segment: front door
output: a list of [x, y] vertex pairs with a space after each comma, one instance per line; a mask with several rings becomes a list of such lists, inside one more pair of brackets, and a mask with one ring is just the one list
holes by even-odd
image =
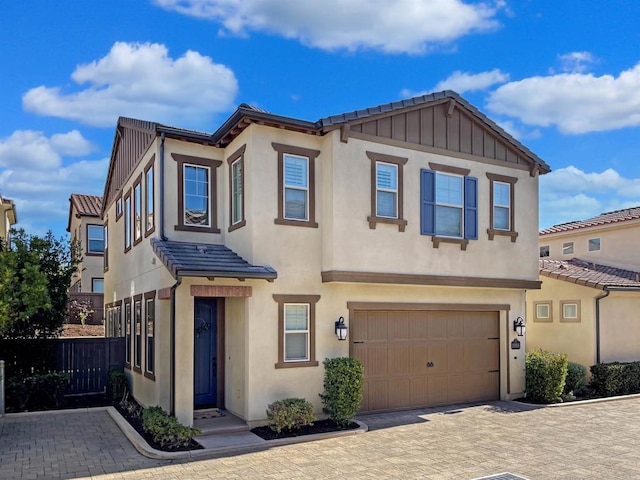
[[199, 408], [216, 406], [217, 378], [217, 300], [213, 298], [194, 299], [194, 398], [195, 408]]

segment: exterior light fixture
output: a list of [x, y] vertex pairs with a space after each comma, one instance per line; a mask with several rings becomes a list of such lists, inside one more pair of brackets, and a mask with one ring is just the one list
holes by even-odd
[[526, 328], [525, 321], [522, 317], [518, 316], [514, 321], [513, 326], [513, 330], [516, 332], [517, 336], [524, 336], [526, 332]]
[[341, 317], [335, 322], [335, 333], [338, 339], [339, 340], [344, 341], [347, 337], [347, 333], [348, 329], [346, 325], [344, 323], [344, 319], [345, 318]]

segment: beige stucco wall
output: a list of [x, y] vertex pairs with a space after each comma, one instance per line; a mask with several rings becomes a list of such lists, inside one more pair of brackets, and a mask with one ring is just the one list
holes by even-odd
[[[539, 237], [539, 246], [550, 246], [550, 259], [563, 259], [578, 258], [592, 261], [596, 263], [613, 266], [630, 270], [640, 270], [640, 251], [637, 247], [637, 240], [640, 236], [640, 220], [631, 220], [623, 222], [588, 228], [579, 229], [574, 231], [544, 235]], [[601, 238], [601, 251], [588, 252], [588, 240], [593, 238]], [[562, 245], [566, 242], [574, 242], [574, 253], [569, 255], [562, 255]]]
[[92, 278], [104, 278], [103, 256], [87, 254], [87, 249], [88, 245], [87, 238], [87, 225], [96, 225], [102, 227], [102, 222], [100, 218], [89, 216], [77, 216], [74, 207], [71, 213], [70, 234], [72, 239], [77, 238], [80, 242], [82, 262], [80, 263], [76, 272], [73, 276], [71, 282], [71, 286], [75, 285], [80, 280], [80, 292], [92, 292]]
[[600, 321], [601, 362], [628, 361], [640, 361], [640, 292], [612, 292], [608, 297], [600, 301], [601, 323]]

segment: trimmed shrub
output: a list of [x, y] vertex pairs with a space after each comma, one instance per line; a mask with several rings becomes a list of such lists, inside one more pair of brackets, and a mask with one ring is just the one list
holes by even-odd
[[566, 354], [558, 354], [538, 349], [526, 354], [525, 361], [526, 383], [526, 393], [528, 398], [535, 402], [542, 403], [552, 403], [562, 401], [561, 398], [565, 384], [568, 362]]
[[125, 397], [125, 393], [129, 391], [128, 382], [127, 376], [125, 375], [123, 371], [115, 370], [111, 370], [109, 373], [108, 393], [112, 400], [114, 404], [120, 401]]
[[174, 416], [170, 416], [159, 406], [144, 408], [142, 412], [142, 418], [143, 429], [152, 436], [155, 442], [168, 449], [175, 449], [188, 446], [194, 436], [200, 433], [199, 429], [182, 425], [178, 421]]
[[564, 393], [568, 395], [571, 391], [575, 396], [584, 391], [585, 387], [585, 383], [586, 369], [583, 365], [573, 362], [568, 362], [567, 374], [565, 382]]
[[346, 357], [341, 357], [330, 359], [325, 359], [323, 363], [325, 368], [324, 379], [324, 393], [320, 394], [324, 406], [323, 410], [337, 425], [346, 426], [355, 415], [362, 401], [364, 378], [364, 368], [362, 363], [357, 359]]
[[278, 434], [283, 430], [298, 430], [301, 426], [314, 425], [315, 417], [311, 403], [302, 398], [288, 398], [274, 402], [268, 406], [267, 412], [267, 417], [270, 422], [269, 427]]
[[39, 374], [20, 377], [14, 377], [7, 380], [6, 385], [6, 396], [7, 408], [12, 411], [37, 410], [43, 410], [61, 407], [64, 401], [64, 396], [67, 390], [69, 379], [68, 373], [54, 372], [53, 373]]
[[640, 393], [640, 362], [633, 362], [625, 363], [613, 362], [594, 365], [590, 367], [591, 375], [591, 379], [590, 386], [596, 396], [604, 397], [622, 395], [636, 393]]

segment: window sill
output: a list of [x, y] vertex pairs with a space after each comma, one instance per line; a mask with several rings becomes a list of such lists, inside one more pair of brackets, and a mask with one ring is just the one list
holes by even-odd
[[173, 230], [180, 231], [196, 232], [209, 233], [221, 233], [219, 229], [215, 227], [203, 227], [183, 225], [175, 225]]
[[488, 236], [489, 240], [494, 240], [494, 236], [506, 236], [511, 237], [511, 242], [515, 244], [518, 233], [514, 231], [499, 230], [493, 229], [487, 229]]
[[144, 236], [146, 238], [155, 232], [155, 224], [153, 227], [145, 231]]
[[443, 237], [437, 236], [432, 236], [433, 248], [439, 248], [440, 243], [447, 243], [456, 244], [460, 245], [460, 250], [466, 251], [469, 241], [468, 239], [456, 238]]
[[275, 224], [280, 225], [294, 226], [314, 228], [318, 228], [318, 223], [314, 221], [302, 221], [292, 220], [281, 218], [277, 218], [273, 220]]
[[105, 255], [104, 254], [103, 252], [85, 252], [85, 256], [97, 257], [101, 257]]
[[279, 362], [274, 365], [276, 369], [288, 368], [307, 367], [315, 367], [319, 365], [319, 361], [301, 361], [299, 362]]
[[147, 372], [145, 370], [144, 374], [144, 378], [145, 377], [153, 381], [155, 381], [155, 375], [153, 373]]
[[125, 369], [130, 370], [131, 370], [131, 365], [129, 363], [125, 363], [124, 366]]
[[133, 370], [134, 372], [138, 373], [142, 373], [142, 371], [141, 367], [135, 366], [134, 365]]
[[240, 228], [246, 225], [246, 219], [245, 221], [244, 219], [239, 222], [228, 227], [228, 232], [231, 232]]
[[408, 222], [404, 219], [398, 218], [391, 218], [375, 216], [368, 216], [367, 219], [369, 223], [369, 228], [375, 230], [377, 223], [382, 223], [398, 225], [399, 232], [404, 232], [406, 226]]

